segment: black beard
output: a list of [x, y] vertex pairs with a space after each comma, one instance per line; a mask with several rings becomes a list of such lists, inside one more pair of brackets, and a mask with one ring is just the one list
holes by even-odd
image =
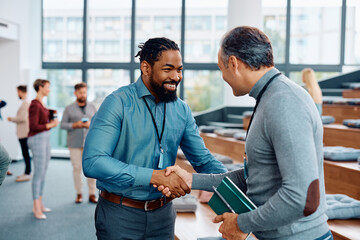
[[77, 98], [77, 102], [82, 103], [86, 103], [86, 98]]
[[173, 102], [177, 100], [176, 90], [174, 91], [167, 90], [164, 86], [164, 83], [172, 83], [176, 84], [176, 87], [179, 83], [180, 82], [172, 81], [167, 81], [162, 83], [162, 85], [157, 84], [153, 79], [153, 78], [152, 74], [149, 79], [150, 80], [150, 84], [157, 97], [161, 100], [160, 101], [167, 103], [169, 102]]

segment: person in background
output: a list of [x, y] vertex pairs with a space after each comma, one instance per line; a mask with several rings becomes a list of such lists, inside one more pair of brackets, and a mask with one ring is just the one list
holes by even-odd
[[[248, 233], [253, 232], [258, 239], [282, 239], [301, 240], [306, 239], [327, 240], [334, 239], [327, 223], [323, 162], [323, 126], [319, 115], [311, 97], [305, 90], [282, 74], [274, 67], [273, 52], [270, 40], [262, 31], [254, 27], [242, 26], [230, 30], [222, 39], [218, 55], [218, 65], [224, 79], [232, 88], [234, 96], [242, 96], [246, 94], [256, 99], [256, 104], [249, 125], [245, 148], [244, 163], [244, 168], [223, 174], [192, 174], [188, 173], [177, 166], [168, 168], [168, 172], [175, 171], [193, 189], [212, 191], [212, 186], [218, 187], [225, 175], [229, 177], [249, 198], [258, 208], [242, 214], [230, 213], [225, 213], [216, 217], [213, 222], [222, 223], [219, 230], [223, 237], [228, 240], [237, 239], [245, 239]], [[158, 187], [165, 195], [169, 195], [168, 189], [162, 186]]]
[[42, 200], [46, 173], [49, 161], [51, 157], [50, 152], [51, 148], [50, 143], [50, 129], [56, 127], [58, 124], [58, 119], [50, 119], [50, 112], [46, 107], [43, 98], [49, 95], [50, 89], [50, 81], [41, 79], [36, 79], [33, 86], [37, 94], [35, 99], [31, 103], [29, 109], [29, 127], [30, 129], [28, 137], [28, 144], [33, 156], [34, 171], [32, 183], [33, 207], [33, 212], [36, 219], [46, 219], [44, 212], [52, 211], [45, 207]]
[[1, 109], [1, 108], [5, 107], [7, 103], [6, 102], [6, 101], [0, 99], [0, 120], [2, 120]]
[[[75, 89], [74, 94], [76, 97], [76, 101], [65, 108], [61, 122], [60, 127], [63, 129], [67, 130], [67, 145], [69, 149], [70, 153], [70, 158], [72, 163], [73, 169], [73, 175], [75, 187], [77, 194], [75, 202], [80, 204], [82, 201], [82, 178], [83, 174], [82, 169], [82, 162], [83, 148], [88, 129], [90, 126], [91, 119], [96, 112], [96, 107], [91, 103], [87, 103], [87, 87], [86, 83], [79, 83], [74, 86]], [[89, 189], [89, 202], [97, 203], [97, 199], [95, 195], [96, 187], [96, 180], [92, 178], [87, 178], [88, 185]]]
[[136, 56], [140, 56], [140, 63], [141, 75], [136, 82], [120, 88], [107, 96], [97, 112], [94, 116], [85, 142], [83, 160], [83, 169], [85, 176], [97, 178], [97, 186], [101, 191], [95, 214], [95, 220], [96, 232], [98, 239], [174, 239], [175, 219], [176, 215], [170, 198], [165, 198], [152, 184], [169, 186], [175, 196], [185, 195], [189, 190], [185, 183], [175, 173], [165, 178], [165, 168], [175, 164], [176, 157], [179, 145], [196, 171], [206, 173], [219, 173], [226, 172], [225, 168], [205, 147], [190, 109], [186, 103], [177, 97], [176, 90], [182, 79], [182, 58], [178, 45], [173, 41], [167, 38], [151, 38], [139, 46], [140, 50]]
[[11, 159], [5, 148], [4, 148], [2, 144], [0, 144], [0, 187], [4, 179], [7, 172], [8, 167], [11, 162]]
[[16, 123], [17, 131], [16, 133], [20, 143], [23, 157], [25, 162], [25, 169], [24, 173], [16, 178], [17, 182], [27, 181], [31, 180], [31, 167], [30, 156], [27, 141], [29, 130], [28, 111], [30, 103], [27, 100], [27, 85], [21, 85], [17, 87], [17, 92], [19, 97], [22, 101], [21, 105], [17, 112], [16, 117], [8, 117], [7, 120]]
[[[0, 99], [0, 120], [2, 120], [1, 109], [1, 108], [5, 107], [7, 103], [3, 100]], [[13, 175], [11, 171], [9, 170], [7, 170], [6, 175], [10, 176]], [[4, 150], [5, 152], [5, 149]]]
[[315, 72], [310, 68], [306, 68], [302, 70], [302, 81], [305, 85], [305, 87], [311, 96], [321, 116], [322, 114], [322, 92], [315, 75]]

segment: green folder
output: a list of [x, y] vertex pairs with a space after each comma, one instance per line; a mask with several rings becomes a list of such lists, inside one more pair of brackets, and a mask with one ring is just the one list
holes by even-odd
[[213, 187], [215, 192], [214, 194], [208, 203], [209, 205], [214, 211], [217, 215], [221, 215], [226, 212], [233, 212], [239, 214], [243, 213], [248, 212], [257, 208], [256, 206], [228, 177], [225, 177], [217, 188]]

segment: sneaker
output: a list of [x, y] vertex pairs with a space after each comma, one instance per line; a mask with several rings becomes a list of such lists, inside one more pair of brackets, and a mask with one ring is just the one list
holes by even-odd
[[16, 182], [22, 182], [31, 180], [31, 175], [26, 174], [22, 174], [24, 175], [21, 175], [16, 178]]

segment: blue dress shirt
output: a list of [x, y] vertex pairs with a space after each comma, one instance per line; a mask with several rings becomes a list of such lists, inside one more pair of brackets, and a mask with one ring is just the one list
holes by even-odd
[[[149, 184], [154, 169], [157, 170], [160, 156], [160, 147], [153, 121], [142, 97], [146, 98], [155, 120], [160, 133], [162, 128], [164, 113], [164, 102], [157, 103], [145, 85], [140, 77], [136, 82], [115, 91], [106, 98], [93, 118], [85, 143], [83, 155], [83, 171], [86, 176], [97, 179], [97, 188], [103, 190], [132, 199], [145, 200], [159, 199], [163, 194]], [[163, 168], [174, 165], [179, 145], [196, 171], [203, 173], [219, 173], [226, 172], [225, 167], [211, 155], [199, 134], [198, 128], [188, 105], [178, 98], [175, 102], [166, 103], [166, 120], [164, 132], [161, 143], [164, 151], [163, 162]]]

